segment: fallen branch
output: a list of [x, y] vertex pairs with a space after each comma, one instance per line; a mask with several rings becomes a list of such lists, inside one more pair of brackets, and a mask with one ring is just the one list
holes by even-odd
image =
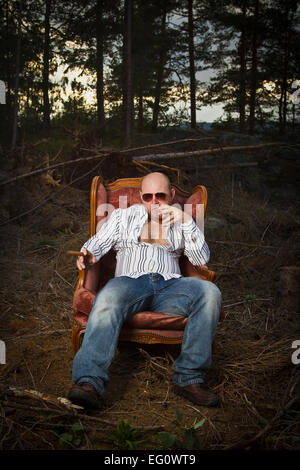
[[206, 169], [222, 169], [220, 170], [236, 168], [249, 167], [258, 166], [259, 164], [259, 162], [240, 162], [242, 163], [229, 164], [225, 164], [205, 165], [201, 165], [201, 170]]
[[232, 450], [245, 449], [249, 448], [252, 444], [256, 442], [263, 437], [264, 437], [271, 431], [273, 426], [275, 422], [285, 414], [294, 404], [295, 403], [300, 400], [300, 395], [298, 395], [289, 401], [285, 407], [277, 412], [270, 422], [258, 433], [252, 438], [248, 440], [243, 441], [233, 445], [226, 447], [225, 450]]
[[51, 395], [45, 394], [36, 390], [30, 389], [19, 389], [15, 387], [9, 387], [9, 391], [15, 396], [23, 398], [28, 398], [38, 400], [55, 405], [60, 407], [62, 406], [69, 410], [83, 410], [83, 408], [77, 405], [72, 404], [68, 399], [61, 397], [56, 397]]
[[[274, 146], [287, 145], [282, 142], [271, 142], [273, 143], [268, 143], [250, 146], [238, 146], [222, 147], [198, 150], [189, 152], [176, 152], [160, 154], [156, 154], [134, 157], [135, 161], [163, 159], [186, 157], [203, 155], [222, 152], [258, 149], [268, 146]], [[89, 157], [82, 157], [78, 159], [59, 163], [31, 171], [31, 172], [16, 176], [8, 180], [2, 181], [0, 183], [0, 187], [27, 177], [32, 176], [46, 172], [52, 169], [74, 164], [81, 162], [85, 162], [96, 159], [110, 157], [114, 158], [116, 156], [125, 154], [147, 148], [150, 149], [157, 146], [157, 144], [153, 145], [154, 146], [141, 147], [119, 150], [119, 151], [104, 153], [98, 153]], [[161, 144], [158, 145], [165, 145], [185, 142], [192, 139], [185, 139], [177, 141]], [[298, 147], [300, 144], [295, 144], [289, 147]]]
[[257, 145], [245, 146], [234, 146], [213, 148], [198, 150], [187, 152], [176, 152], [160, 154], [156, 154], [134, 157], [135, 160], [154, 160], [159, 159], [180, 158], [184, 158], [192, 156], [197, 156], [215, 153], [226, 152], [232, 152], [244, 150], [251, 150], [255, 149], [255, 150], [269, 146], [275, 146], [286, 145], [282, 142], [271, 142]]
[[180, 173], [180, 169], [167, 166], [167, 165], [160, 164], [150, 161], [145, 160], [144, 159], [143, 164], [135, 159], [131, 162], [141, 168], [142, 170], [147, 172], [150, 170], [144, 165], [148, 165], [166, 169], [176, 172], [177, 176], [177, 183], [179, 183]]
[[[121, 155], [136, 151], [155, 148], [158, 147], [176, 144], [181, 143], [179, 144], [193, 141], [194, 142], [204, 140], [213, 139], [215, 138], [207, 138], [203, 139], [185, 139], [158, 144], [140, 147], [126, 149], [120, 150], [108, 151], [101, 152], [99, 148], [98, 152], [91, 156], [87, 157], [82, 157], [74, 160], [69, 160], [65, 162], [62, 162], [45, 167], [33, 170], [30, 172], [20, 175], [14, 177], [8, 180], [0, 182], [0, 186], [1, 186], [17, 181], [26, 177], [33, 176], [49, 171], [49, 170], [57, 168], [82, 162], [85, 162], [103, 157], [113, 157], [117, 155], [122, 154]], [[81, 149], [86, 151], [87, 149]]]
[[[66, 412], [77, 416], [80, 411], [80, 419], [97, 422], [111, 426], [116, 427], [118, 424], [104, 419], [84, 414], [84, 408], [80, 406], [72, 404], [69, 400], [63, 397], [58, 397], [40, 392], [36, 390], [28, 389], [20, 389], [13, 387], [9, 387], [8, 392], [3, 392], [4, 394], [9, 395], [11, 394], [16, 397], [32, 399], [60, 408], [56, 411], [60, 414], [62, 409]], [[52, 408], [31, 407], [12, 403], [6, 401], [3, 403], [10, 407], [23, 408], [33, 411], [38, 411], [55, 412], [56, 410]], [[163, 425], [159, 426], [135, 426], [135, 429], [143, 432], [156, 431], [164, 429]]]

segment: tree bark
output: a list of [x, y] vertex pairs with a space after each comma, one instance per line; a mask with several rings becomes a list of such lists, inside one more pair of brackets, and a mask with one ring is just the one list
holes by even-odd
[[259, 8], [259, 0], [256, 0], [255, 5], [255, 11], [253, 20], [252, 45], [252, 55], [251, 74], [250, 97], [250, 101], [249, 124], [249, 134], [254, 136], [255, 130], [255, 116], [256, 100], [257, 78], [257, 28], [256, 26], [258, 22]]
[[125, 0], [125, 23], [124, 46], [125, 57], [124, 58], [125, 91], [123, 97], [123, 101], [125, 125], [125, 146], [130, 147], [132, 143], [133, 133], [134, 112], [133, 93], [133, 80], [132, 73], [133, 75], [132, 52], [132, 28], [133, 6], [133, 0]]
[[[6, 76], [6, 83], [7, 87], [6, 100], [6, 117], [9, 128], [10, 129], [12, 121], [12, 80], [11, 65], [8, 52], [5, 54]], [[7, 1], [5, 4], [4, 17], [5, 15], [6, 25], [5, 31], [6, 35], [6, 40], [8, 40], [9, 34], [9, 28], [8, 13], [9, 9]]]
[[196, 129], [196, 87], [195, 70], [194, 47], [194, 31], [193, 8], [193, 0], [188, 0], [188, 25], [189, 47], [189, 61], [190, 83], [190, 120], [191, 128]]
[[18, 97], [20, 68], [20, 64], [21, 42], [21, 18], [22, 4], [21, 0], [18, 4], [18, 20], [17, 33], [16, 56], [16, 66], [15, 75], [14, 98], [13, 122], [13, 123], [11, 149], [15, 149], [17, 140], [18, 122], [18, 110], [19, 102]]
[[240, 133], [245, 132], [245, 118], [246, 96], [246, 30], [245, 26], [246, 10], [245, 0], [243, 3], [242, 24], [240, 40], [239, 48], [240, 68], [239, 98], [238, 100], [239, 108], [239, 129]]
[[46, 7], [44, 25], [45, 30], [44, 37], [44, 42], [43, 65], [43, 117], [44, 125], [47, 129], [50, 125], [50, 114], [49, 91], [49, 71], [50, 49], [50, 26], [51, 4], [51, 0], [46, 0]]
[[105, 124], [104, 99], [104, 92], [103, 94], [104, 86], [103, 61], [104, 61], [103, 46], [104, 34], [103, 27], [103, 0], [97, 0], [96, 15], [96, 58], [97, 92], [97, 115], [98, 125], [99, 129], [103, 129]]
[[141, 94], [138, 99], [139, 99], [138, 104], [138, 130], [139, 132], [143, 132], [144, 128], [144, 124], [143, 107], [143, 97]]
[[163, 80], [164, 67], [165, 63], [166, 51], [165, 41], [166, 27], [166, 1], [164, 0], [163, 5], [162, 19], [161, 24], [161, 28], [162, 44], [160, 50], [158, 65], [156, 76], [155, 99], [153, 108], [152, 125], [152, 132], [157, 132], [158, 124], [158, 120], [160, 108], [161, 91]]

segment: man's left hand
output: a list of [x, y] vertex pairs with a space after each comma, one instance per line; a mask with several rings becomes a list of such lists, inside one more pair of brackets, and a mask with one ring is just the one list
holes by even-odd
[[191, 216], [180, 209], [180, 208], [172, 206], [166, 204], [162, 204], [159, 208], [160, 215], [162, 216], [162, 225], [167, 225], [165, 226], [171, 225], [177, 222], [184, 223], [186, 223], [193, 219], [192, 218]]

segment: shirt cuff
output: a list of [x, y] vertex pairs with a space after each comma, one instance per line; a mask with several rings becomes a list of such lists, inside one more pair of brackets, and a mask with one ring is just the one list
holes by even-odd
[[94, 252], [94, 250], [88, 247], [86, 242], [82, 247], [81, 250], [81, 252], [83, 248], [86, 248], [88, 252], [92, 254], [96, 259], [98, 261], [100, 260], [101, 256], [100, 250], [98, 248], [97, 252]]
[[186, 222], [182, 222], [181, 225], [183, 232], [190, 232], [194, 227], [195, 223], [192, 217], [191, 219]]

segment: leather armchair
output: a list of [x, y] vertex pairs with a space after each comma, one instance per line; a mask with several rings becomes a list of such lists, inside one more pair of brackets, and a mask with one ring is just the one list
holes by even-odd
[[[74, 319], [72, 333], [72, 340], [74, 355], [80, 347], [85, 329], [95, 296], [114, 275], [116, 262], [115, 253], [112, 250], [102, 257], [97, 263], [88, 269], [79, 272], [78, 280], [73, 300]], [[185, 324], [187, 320], [185, 317], [166, 315], [160, 312], [145, 311], [136, 314], [124, 323], [119, 336], [119, 341], [129, 341], [152, 344], [157, 343], [174, 344], [182, 342]], [[115, 208], [119, 207], [119, 202], [125, 201], [126, 196], [128, 206], [133, 204], [140, 203], [139, 191], [142, 178], [130, 178], [120, 179], [104, 186], [99, 175], [95, 176], [92, 181], [90, 197], [90, 237], [94, 235], [100, 228], [106, 217]], [[196, 217], [196, 204], [203, 204], [203, 215], [205, 215], [207, 203], [207, 192], [205, 187], [200, 185], [195, 187], [191, 193], [185, 192], [179, 186], [172, 184], [176, 191], [174, 203], [179, 203], [183, 208], [183, 204], [190, 204], [190, 210], [194, 218]], [[180, 260], [181, 273], [185, 276], [195, 276], [212, 282], [216, 273], [212, 271], [193, 266], [186, 257], [182, 256]], [[106, 207], [107, 211], [102, 209]]]

